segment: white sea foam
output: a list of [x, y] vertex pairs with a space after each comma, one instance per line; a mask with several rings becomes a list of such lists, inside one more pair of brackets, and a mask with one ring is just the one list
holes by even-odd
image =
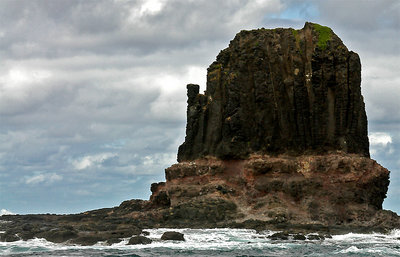
[[386, 234], [376, 233], [364, 234], [350, 233], [342, 235], [335, 235], [334, 234], [333, 239], [339, 242], [343, 242], [364, 243], [388, 243], [399, 242], [398, 238], [400, 237], [400, 230], [396, 229], [395, 229], [390, 232], [390, 233]]
[[354, 253], [362, 251], [363, 250], [358, 248], [355, 246], [350, 246], [349, 248], [339, 251], [341, 253]]
[[400, 229], [393, 229], [389, 235], [392, 237], [396, 238], [400, 238]]
[[[127, 245], [129, 238], [124, 238], [121, 242], [108, 246], [104, 242], [100, 242], [93, 246], [82, 246], [62, 244], [57, 244], [49, 242], [44, 239], [33, 239], [26, 241], [19, 241], [6, 243], [0, 241], [0, 248], [5, 247], [10, 248], [14, 247], [23, 248], [27, 252], [34, 252], [41, 249], [46, 249], [50, 251], [58, 250], [79, 249], [85, 249], [89, 248], [94, 249], [133, 249], [156, 248], [182, 249], [187, 250], [218, 250], [263, 248], [267, 245], [276, 249], [284, 249], [288, 247], [286, 243], [279, 244], [268, 239], [267, 236], [275, 232], [266, 232], [259, 234], [254, 230], [242, 229], [145, 229], [151, 234], [147, 237], [154, 241], [148, 245]], [[161, 241], [162, 234], [168, 231], [176, 231], [184, 234], [185, 241]], [[0, 252], [0, 255], [8, 255], [4, 252]]]
[[[326, 246], [337, 248], [332, 253], [336, 256], [341, 256], [349, 254], [357, 255], [366, 253], [375, 256], [385, 256], [388, 254], [395, 256], [400, 255], [400, 250], [397, 248], [400, 235], [400, 230], [394, 230], [388, 234], [380, 234], [376, 233], [368, 234], [361, 234], [351, 233], [343, 235], [336, 235], [324, 241], [278, 241], [271, 240], [267, 237], [277, 231], [265, 231], [259, 234], [255, 230], [243, 229], [145, 229], [151, 234], [147, 236], [154, 241], [148, 245], [127, 245], [129, 238], [124, 238], [121, 242], [108, 246], [103, 241], [93, 246], [78, 246], [63, 244], [57, 244], [49, 242], [44, 239], [34, 239], [26, 241], [8, 242], [10, 243], [0, 242], [0, 255], [9, 255], [15, 252], [34, 253], [48, 251], [57, 251], [80, 250], [84, 251], [88, 250], [107, 251], [112, 250], [133, 251], [144, 251], [162, 249], [174, 249], [178, 251], [229, 251], [233, 250], [238, 251], [248, 251], [258, 250], [261, 252], [267, 249], [274, 252], [291, 251], [300, 247], [315, 247], [315, 251], [321, 250]], [[165, 231], [176, 231], [184, 234], [185, 241], [162, 241], [160, 238]]]

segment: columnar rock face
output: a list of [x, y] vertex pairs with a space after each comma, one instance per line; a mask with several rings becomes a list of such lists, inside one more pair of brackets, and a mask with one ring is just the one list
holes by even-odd
[[178, 161], [192, 160], [206, 156], [213, 156], [223, 159], [245, 159], [252, 153], [316, 154], [338, 150], [349, 153], [355, 153], [369, 157], [369, 145], [367, 133], [367, 120], [360, 86], [361, 80], [361, 68], [359, 56], [348, 49], [330, 28], [307, 22], [302, 30], [287, 29], [261, 29], [241, 32], [230, 42], [229, 47], [220, 52], [215, 62], [210, 65], [207, 76], [207, 88], [205, 94], [199, 94], [199, 86], [192, 84], [187, 85], [188, 93], [187, 124], [185, 141], [179, 148]]
[[330, 28], [307, 22], [302, 30], [284, 29], [242, 31], [230, 42], [229, 47], [222, 51], [208, 69], [206, 93], [199, 95], [199, 85], [187, 84], [188, 100], [186, 137], [178, 152], [178, 163], [166, 169], [166, 183], [152, 186], [152, 202], [168, 203], [171, 212], [164, 217], [169, 221], [196, 224], [227, 224], [226, 222], [245, 222], [256, 220], [272, 224], [292, 224], [288, 226], [319, 224], [330, 227], [346, 225], [366, 227], [391, 227], [382, 223], [382, 219], [387, 219], [390, 224], [399, 224], [399, 219], [381, 209], [389, 184], [389, 171], [369, 158], [369, 145], [367, 133], [367, 121], [361, 89], [361, 67], [358, 55], [348, 50]]

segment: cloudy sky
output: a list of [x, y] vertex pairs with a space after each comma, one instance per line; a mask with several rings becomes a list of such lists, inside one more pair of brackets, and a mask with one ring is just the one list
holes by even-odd
[[331, 27], [349, 48], [360, 55], [363, 67], [362, 76], [362, 88], [367, 110], [372, 157], [391, 171], [391, 183], [385, 208], [400, 212], [400, 128], [400, 40], [400, 2], [396, 0], [371, 1], [367, 0], [231, 0], [131, 0], [90, 1], [86, 0], [0, 0], [0, 210], [18, 213], [70, 213], [118, 205], [121, 201], [134, 198], [149, 199], [151, 182], [164, 181], [164, 169], [176, 161], [177, 148], [184, 140], [186, 114], [186, 83], [198, 83], [205, 90], [206, 70], [221, 49], [225, 48], [236, 33], [243, 29], [286, 27], [301, 28], [307, 20]]

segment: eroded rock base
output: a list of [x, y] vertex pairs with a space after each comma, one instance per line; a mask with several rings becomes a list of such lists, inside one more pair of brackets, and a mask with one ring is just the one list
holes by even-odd
[[175, 164], [166, 170], [166, 183], [154, 184], [152, 202], [160, 202], [159, 197], [170, 204], [170, 212], [166, 214], [164, 219], [191, 225], [210, 223], [217, 225], [222, 222], [233, 221], [240, 223], [250, 220], [257, 220], [273, 224], [285, 223], [332, 226], [347, 224], [365, 226], [374, 225], [369, 223], [378, 211], [382, 209], [382, 203], [386, 195], [389, 179], [389, 171], [381, 166], [373, 160], [356, 154], [331, 153], [323, 155], [296, 156], [284, 156], [252, 155], [246, 160], [221, 160], [213, 157]]

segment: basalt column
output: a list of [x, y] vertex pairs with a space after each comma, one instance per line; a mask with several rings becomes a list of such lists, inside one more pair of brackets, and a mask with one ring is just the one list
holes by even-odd
[[307, 22], [303, 29], [261, 29], [241, 32], [230, 42], [229, 47], [220, 52], [215, 62], [210, 65], [207, 76], [207, 88], [204, 94], [200, 94], [198, 85], [191, 84], [187, 85], [188, 93], [187, 126], [185, 142], [179, 147], [178, 161], [192, 160], [206, 156], [213, 156], [223, 159], [245, 159], [252, 153], [283, 154], [295, 155], [304, 154], [320, 154], [337, 150], [347, 153], [354, 153], [369, 157], [369, 145], [367, 133], [367, 121], [361, 89], [361, 67], [358, 55], [348, 49], [330, 28]]

